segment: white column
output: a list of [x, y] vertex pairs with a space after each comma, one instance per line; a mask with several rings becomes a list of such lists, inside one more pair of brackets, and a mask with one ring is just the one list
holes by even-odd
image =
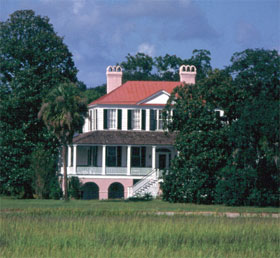
[[131, 175], [131, 146], [127, 146], [127, 175]]
[[102, 175], [105, 175], [106, 169], [106, 145], [103, 145], [102, 148]]
[[77, 170], [77, 145], [73, 145], [73, 164], [74, 174], [76, 174]]
[[156, 146], [152, 146], [152, 169], [155, 169], [156, 167]]
[[72, 163], [71, 165], [71, 146], [68, 146], [68, 167], [71, 167]]

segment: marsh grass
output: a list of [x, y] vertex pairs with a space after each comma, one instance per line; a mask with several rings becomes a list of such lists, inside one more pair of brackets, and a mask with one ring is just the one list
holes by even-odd
[[200, 205], [194, 204], [174, 203], [170, 203], [159, 200], [155, 200], [146, 202], [133, 202], [118, 200], [108, 200], [104, 201], [90, 200], [72, 200], [67, 202], [60, 200], [38, 200], [40, 199], [25, 200], [13, 199], [5, 197], [0, 198], [0, 210], [11, 209], [41, 208], [64, 208], [93, 210], [104, 211], [122, 211], [126, 210], [131, 211], [197, 211], [232, 212], [255, 212], [253, 213], [271, 212], [278, 213], [280, 208], [270, 207], [232, 207], [221, 205]]
[[0, 241], [1, 257], [114, 257], [245, 257], [278, 257], [280, 236], [279, 229], [279, 220], [271, 218], [237, 218], [233, 219], [222, 217], [182, 216], [178, 215], [172, 217], [168, 216], [145, 215], [138, 210], [130, 209], [97, 209], [69, 207], [43, 208], [27, 208], [20, 210], [3, 210], [1, 214], [1, 230]]

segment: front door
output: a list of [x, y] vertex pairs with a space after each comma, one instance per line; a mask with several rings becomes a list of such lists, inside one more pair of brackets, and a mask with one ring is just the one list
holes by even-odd
[[161, 170], [167, 169], [166, 168], [166, 161], [167, 157], [166, 159], [166, 154], [159, 154], [159, 164], [158, 168]]
[[158, 153], [157, 158], [157, 168], [161, 170], [164, 170], [169, 168], [169, 154], [167, 153]]

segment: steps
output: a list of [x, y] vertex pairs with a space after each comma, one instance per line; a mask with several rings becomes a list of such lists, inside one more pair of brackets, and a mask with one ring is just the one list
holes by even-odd
[[137, 196], [141, 197], [148, 193], [152, 195], [153, 199], [154, 198], [158, 195], [159, 187], [158, 170], [156, 169], [154, 169], [133, 186], [128, 188], [128, 198], [131, 197], [137, 197]]

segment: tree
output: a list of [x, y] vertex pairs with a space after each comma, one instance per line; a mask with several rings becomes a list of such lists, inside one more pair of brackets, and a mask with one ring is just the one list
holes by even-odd
[[43, 97], [52, 89], [61, 83], [70, 81], [77, 83], [77, 70], [74, 65], [71, 54], [61, 38], [55, 32], [47, 17], [36, 16], [32, 10], [15, 11], [6, 22], [0, 22], [0, 143], [1, 147], [0, 158], [0, 169], [1, 173], [0, 180], [0, 192], [6, 194], [19, 195], [23, 197], [32, 197], [33, 192], [32, 185], [32, 177], [33, 173], [30, 163], [31, 154], [36, 148], [38, 144], [43, 145], [45, 149], [49, 149], [54, 155], [57, 151], [58, 143], [55, 137], [47, 130], [42, 121], [38, 120], [37, 115], [42, 102]]
[[[169, 101], [166, 109], [167, 127], [177, 133], [176, 144], [179, 155], [175, 159], [168, 174], [164, 176], [163, 189], [163, 198], [169, 201], [208, 203], [215, 202], [230, 205], [256, 205], [260, 206], [279, 205], [279, 192], [280, 188], [279, 171], [279, 113], [280, 73], [280, 58], [277, 51], [258, 49], [253, 50], [248, 49], [242, 52], [234, 54], [231, 60], [232, 64], [224, 70], [218, 70], [210, 71], [206, 77], [193, 85], [176, 88]], [[221, 110], [225, 113], [223, 117], [215, 116], [215, 110]], [[167, 115], [174, 109], [174, 115], [172, 119]]]
[[71, 83], [64, 83], [53, 89], [48, 95], [45, 99], [43, 103], [39, 112], [38, 117], [42, 119], [50, 131], [56, 136], [62, 147], [63, 170], [64, 182], [64, 196], [65, 200], [68, 200], [68, 193], [66, 159], [66, 151], [67, 145], [72, 143], [74, 133], [81, 131], [84, 123], [84, 119], [87, 115], [87, 106], [86, 99], [82, 98], [82, 95], [79, 89], [75, 84]]
[[171, 55], [167, 54], [163, 57], [161, 56], [153, 58], [143, 53], [138, 53], [134, 56], [128, 54], [125, 61], [120, 64], [123, 68], [123, 79], [125, 83], [128, 80], [147, 80], [170, 81], [179, 81], [179, 69], [181, 65], [186, 64], [191, 65], [195, 65], [197, 69], [197, 81], [198, 81], [206, 77], [211, 70], [210, 57], [210, 52], [206, 50], [194, 50], [191, 58], [187, 59], [183, 59], [175, 55]]
[[97, 99], [106, 94], [106, 86], [104, 83], [102, 86], [98, 86], [93, 88], [89, 88], [84, 91], [84, 95], [87, 99], [87, 103], [89, 104], [93, 101]]
[[228, 69], [234, 79], [234, 87], [239, 90], [240, 94], [236, 108], [236, 119], [232, 124], [229, 137], [233, 151], [226, 168], [221, 171], [220, 177], [224, 179], [220, 181], [218, 187], [218, 201], [233, 205], [279, 205], [279, 192], [280, 188], [279, 170], [280, 166], [279, 161], [279, 125], [280, 67], [280, 57], [277, 51], [258, 49], [249, 49], [234, 54], [231, 60], [232, 64]]
[[164, 175], [162, 187], [163, 189], [163, 198], [168, 201], [175, 202], [213, 203], [215, 198], [215, 190], [218, 178], [216, 172], [225, 166], [229, 153], [227, 137], [228, 133], [228, 126], [222, 117], [217, 114], [216, 109], [226, 109], [226, 102], [224, 98], [230, 87], [231, 79], [223, 72], [216, 70], [209, 74], [209, 76], [195, 85], [186, 85], [177, 87], [173, 92], [166, 107], [165, 115], [170, 114], [172, 109], [174, 114], [172, 118], [167, 120], [168, 122], [167, 126], [169, 130], [176, 133], [176, 141], [175, 146], [179, 154], [174, 160], [168, 173]]

